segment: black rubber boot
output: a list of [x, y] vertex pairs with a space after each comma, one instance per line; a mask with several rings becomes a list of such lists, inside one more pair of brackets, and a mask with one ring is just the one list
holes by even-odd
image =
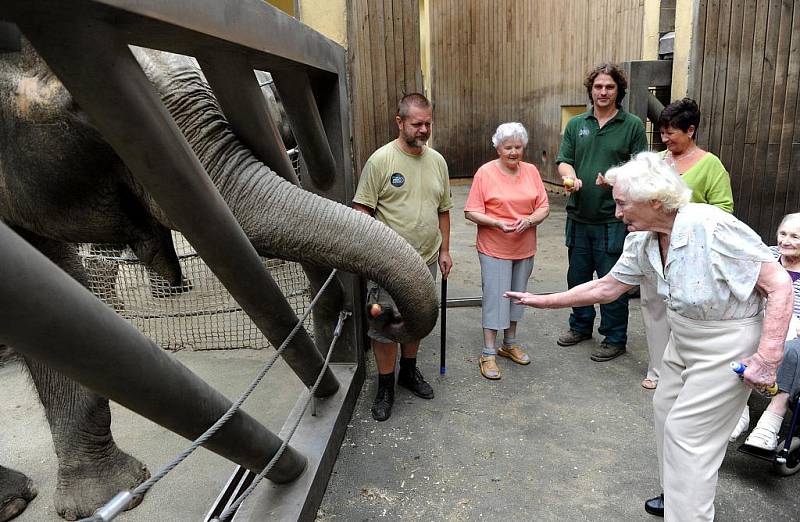
[[385, 421], [391, 416], [391, 412], [394, 400], [394, 373], [385, 375], [379, 375], [378, 389], [371, 411], [373, 418], [377, 421]]
[[416, 359], [406, 358], [401, 358], [400, 363], [400, 370], [398, 376], [398, 385], [403, 386], [419, 397], [426, 399], [432, 399], [434, 395], [433, 389], [424, 379], [421, 373], [416, 366]]

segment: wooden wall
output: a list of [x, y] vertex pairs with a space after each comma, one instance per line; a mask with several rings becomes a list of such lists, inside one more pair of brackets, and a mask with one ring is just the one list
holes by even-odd
[[797, 89], [800, 84], [800, 0], [700, 0], [699, 17], [695, 22], [695, 40], [691, 61], [694, 67], [689, 84], [689, 94], [697, 100], [703, 113], [698, 141], [701, 146], [717, 154], [731, 173], [736, 215], [756, 230], [768, 244], [774, 244], [777, 225], [784, 213], [800, 211], [800, 96]]
[[641, 0], [438, 0], [431, 3], [431, 41], [432, 97], [434, 104], [434, 146], [448, 161], [451, 177], [470, 177], [480, 165], [497, 156], [489, 141], [497, 125], [509, 121], [521, 121], [531, 134], [526, 160], [536, 163], [545, 179], [557, 180], [554, 161], [557, 155], [561, 129], [561, 105], [582, 105], [589, 101], [582, 83], [585, 73], [594, 65], [606, 61], [620, 62], [641, 58], [644, 6]]
[[398, 100], [406, 93], [423, 91], [420, 64], [419, 0], [349, 0], [348, 57], [351, 72], [354, 167], [359, 174], [365, 161], [374, 150], [397, 137], [398, 131], [394, 120]]

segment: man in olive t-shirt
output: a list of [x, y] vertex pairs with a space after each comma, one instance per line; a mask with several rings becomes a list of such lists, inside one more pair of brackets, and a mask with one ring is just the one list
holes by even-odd
[[[353, 203], [355, 209], [373, 216], [394, 230], [414, 247], [429, 267], [434, 277], [437, 264], [445, 280], [453, 264], [449, 252], [450, 211], [452, 207], [447, 166], [442, 156], [426, 145], [431, 130], [432, 108], [430, 103], [422, 94], [414, 93], [405, 96], [399, 101], [396, 119], [400, 136], [373, 153], [363, 168]], [[379, 373], [378, 388], [371, 415], [378, 421], [389, 419], [394, 399], [394, 376], [398, 345], [371, 328], [369, 334]], [[402, 343], [398, 384], [409, 389], [418, 396], [427, 399], [433, 398], [433, 391], [416, 366], [416, 357], [420, 341]], [[369, 298], [371, 302], [383, 303], [392, 300], [383, 290], [370, 281], [368, 285]]]
[[[603, 64], [596, 67], [587, 75], [584, 84], [592, 104], [592, 109], [571, 119], [566, 126], [557, 159], [558, 171], [565, 183], [565, 188], [570, 195], [567, 205], [566, 242], [569, 258], [567, 280], [569, 289], [591, 280], [596, 272], [598, 279], [609, 272], [621, 254], [626, 233], [626, 225], [615, 217], [615, 204], [609, 188], [604, 184], [602, 176], [609, 168], [628, 161], [634, 154], [646, 150], [648, 146], [643, 123], [638, 117], [622, 110], [621, 105], [628, 84], [621, 67], [614, 64]], [[614, 302], [600, 306], [601, 321], [597, 332], [606, 337], [590, 357], [595, 361], [608, 361], [626, 352], [628, 315], [628, 297], [626, 293]], [[591, 338], [596, 313], [593, 306], [574, 307], [569, 320], [569, 330], [556, 341], [560, 346], [569, 346]]]

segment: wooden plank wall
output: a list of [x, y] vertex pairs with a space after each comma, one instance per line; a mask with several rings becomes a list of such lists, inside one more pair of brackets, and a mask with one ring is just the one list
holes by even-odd
[[398, 100], [406, 93], [423, 91], [420, 64], [419, 0], [349, 0], [348, 57], [351, 77], [354, 167], [359, 174], [366, 160], [374, 150], [397, 137], [397, 127], [394, 120]]
[[471, 177], [480, 165], [496, 156], [490, 140], [497, 124], [508, 121], [521, 121], [531, 134], [526, 160], [537, 164], [545, 180], [558, 180], [554, 163], [560, 142], [561, 122], [561, 105], [581, 105], [589, 101], [582, 83], [586, 73], [593, 65], [606, 61], [622, 62], [641, 58], [644, 6], [641, 0], [438, 0], [431, 3], [431, 37], [432, 97], [434, 104], [434, 146], [448, 161], [451, 177]]
[[800, 0], [701, 0], [695, 27], [695, 43], [692, 52], [692, 62], [695, 66], [689, 85], [689, 94], [697, 100], [703, 112], [698, 140], [699, 145], [717, 154], [731, 173], [736, 215], [757, 231], [768, 244], [774, 244], [777, 225], [785, 213], [800, 211], [800, 99], [798, 91], [800, 83]]

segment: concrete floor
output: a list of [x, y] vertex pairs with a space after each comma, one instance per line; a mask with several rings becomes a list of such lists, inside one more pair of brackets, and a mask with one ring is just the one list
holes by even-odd
[[[423, 342], [419, 367], [435, 387], [436, 399], [424, 402], [400, 388], [391, 420], [375, 423], [369, 412], [375, 389], [373, 358], [368, 354], [368, 375], [317, 518], [321, 521], [392, 520], [647, 520], [642, 501], [659, 492], [652, 425], [651, 393], [638, 386], [648, 365], [637, 300], [631, 303], [629, 354], [607, 363], [593, 363], [588, 356], [599, 337], [570, 348], [559, 348], [554, 341], [565, 328], [568, 311], [529, 311], [520, 326], [519, 337], [528, 346], [533, 362], [525, 368], [501, 359], [502, 380], [490, 383], [478, 374], [477, 360], [481, 344], [480, 308], [449, 309], [447, 375], [439, 376], [439, 327]], [[32, 388], [14, 364], [0, 367], [0, 462], [28, 473], [39, 485], [40, 495], [18, 521], [59, 521], [51, 506], [56, 461], [45, 420]], [[721, 471], [717, 500], [718, 520], [795, 520], [800, 509], [800, 477], [778, 478], [767, 464], [741, 454], [731, 445]], [[121, 521], [200, 520], [235, 466], [202, 448], [154, 488], [140, 507], [117, 518]], [[177, 352], [176, 357], [228, 396], [237, 397], [271, 351], [233, 350], [222, 352]], [[114, 404], [114, 433], [119, 445], [157, 470], [188, 444], [185, 440]], [[539, 248], [529, 290], [552, 291], [565, 288], [566, 252], [563, 246], [564, 197], [552, 196], [552, 214], [539, 229]], [[449, 282], [450, 297], [480, 295], [480, 274], [474, 247], [474, 226], [461, 217], [468, 186], [454, 186], [452, 249], [455, 266]], [[277, 433], [302, 386], [280, 362], [244, 408]], [[766, 406], [762, 399], [751, 398], [756, 415]]]
[[[57, 464], [47, 423], [33, 387], [17, 363], [0, 367], [0, 420], [0, 462], [27, 474], [39, 487], [39, 495], [14, 522], [54, 522], [63, 520], [54, 512], [53, 501]], [[201, 447], [173, 471], [153, 487], [142, 504], [134, 510], [124, 513], [116, 519], [122, 522], [169, 521], [201, 521], [236, 465]], [[122, 449], [142, 460], [154, 474], [189, 445], [189, 441], [112, 402], [112, 428], [116, 442]], [[177, 359], [228, 397], [237, 398], [272, 354], [273, 350], [230, 350], [226, 351], [183, 351], [173, 354]], [[278, 360], [269, 374], [244, 405], [244, 409], [273, 432], [278, 433], [303, 387], [300, 382], [282, 361]]]
[[[482, 343], [479, 308], [459, 308], [448, 310], [447, 375], [439, 376], [439, 327], [422, 343], [419, 365], [435, 389], [436, 398], [426, 402], [399, 388], [392, 417], [384, 423], [375, 422], [369, 413], [376, 386], [373, 357], [368, 353], [369, 373], [318, 515], [318, 521], [414, 520], [591, 521], [644, 520], [655, 519], [643, 511], [643, 501], [659, 493], [651, 403], [652, 393], [639, 385], [647, 370], [647, 354], [637, 299], [631, 301], [628, 354], [607, 363], [594, 363], [588, 358], [592, 348], [602, 340], [598, 337], [570, 348], [557, 347], [555, 340], [567, 327], [568, 310], [527, 312], [517, 335], [528, 347], [533, 363], [523, 367], [501, 359], [502, 380], [493, 382], [480, 377], [477, 361]], [[737, 452], [732, 443], [720, 473], [716, 506], [718, 520], [797, 520], [800, 509], [800, 477], [779, 478], [768, 464]], [[551, 196], [552, 215], [539, 227], [539, 248], [529, 290], [537, 292], [565, 289], [566, 249], [563, 245], [564, 197]], [[480, 273], [474, 246], [475, 227], [461, 217], [468, 186], [456, 186], [451, 247], [455, 265], [448, 284], [450, 297], [480, 295]], [[755, 396], [751, 401], [756, 418], [767, 404]]]

